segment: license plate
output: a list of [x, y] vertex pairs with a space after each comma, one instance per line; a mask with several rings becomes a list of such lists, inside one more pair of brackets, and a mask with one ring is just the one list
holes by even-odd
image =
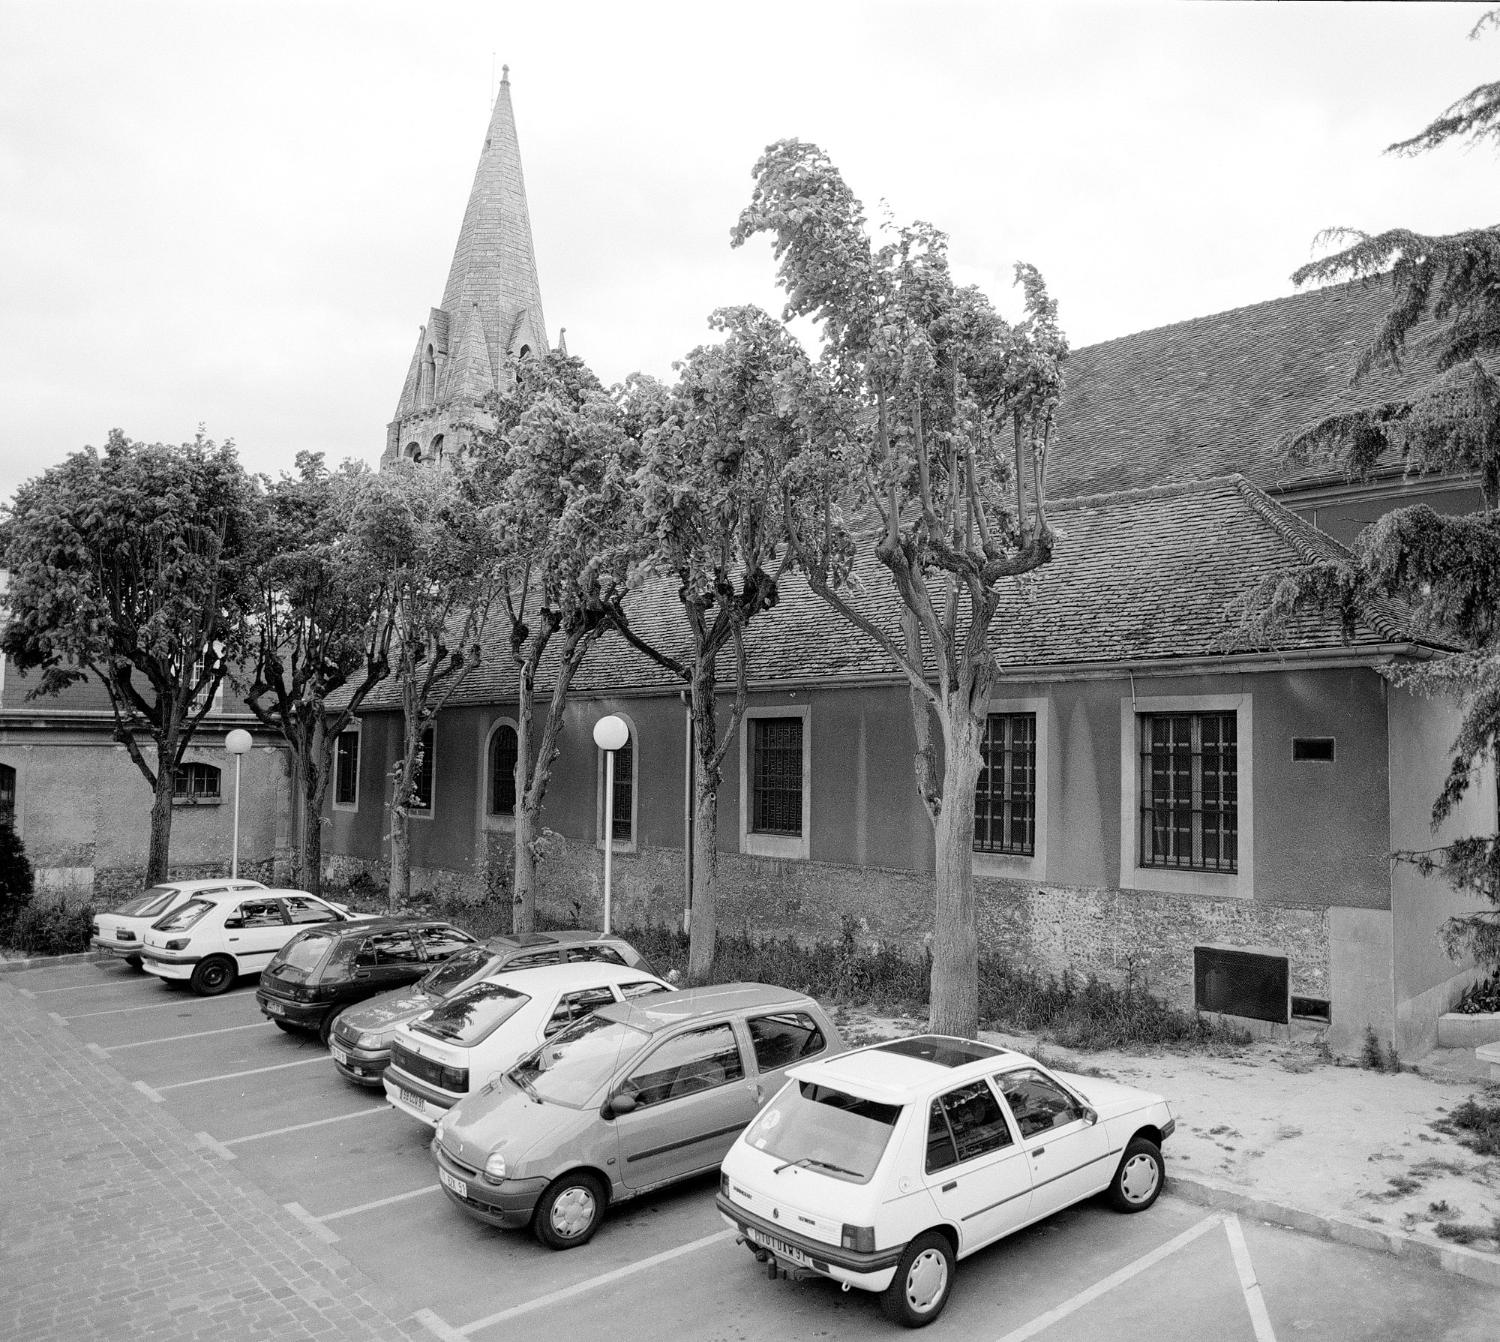
[[274, 1001], [268, 1001], [266, 1004], [266, 1011], [272, 1015], [280, 1016], [285, 1014], [285, 1007], [281, 1004]]
[[750, 1239], [771, 1251], [778, 1257], [799, 1265], [805, 1265], [811, 1262], [807, 1254], [784, 1241], [753, 1228], [748, 1228], [748, 1234]]
[[133, 932], [122, 930], [117, 930], [116, 934], [116, 939], [122, 941], [134, 941], [135, 938]]
[[421, 1096], [405, 1088], [398, 1088], [398, 1093], [402, 1102], [412, 1107], [420, 1113], [425, 1112], [426, 1102]]
[[[467, 1183], [450, 1174], [445, 1170], [439, 1168], [439, 1177], [442, 1184], [461, 1198], [467, 1198]], [[404, 1096], [410, 1092], [402, 1092]]]
[[342, 1065], [348, 1065], [349, 1057], [347, 1053], [341, 1048], [334, 1046], [330, 1046], [330, 1051], [331, 1055], [336, 1062]]

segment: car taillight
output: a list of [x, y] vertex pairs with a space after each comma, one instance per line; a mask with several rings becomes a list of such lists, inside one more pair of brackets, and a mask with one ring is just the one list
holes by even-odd
[[469, 1077], [469, 1070], [465, 1068], [458, 1068], [443, 1066], [440, 1073], [440, 1084], [444, 1089], [457, 1093], [464, 1093], [468, 1091]]
[[721, 1168], [720, 1177], [720, 1194], [726, 1198], [729, 1198], [730, 1189], [729, 1180], [727, 1175]]
[[186, 948], [189, 944], [191, 938], [175, 938], [165, 942], [164, 949], [171, 951], [180, 951]]
[[873, 1226], [858, 1226], [845, 1223], [841, 1228], [841, 1248], [864, 1253], [873, 1253], [875, 1249], [875, 1234]]

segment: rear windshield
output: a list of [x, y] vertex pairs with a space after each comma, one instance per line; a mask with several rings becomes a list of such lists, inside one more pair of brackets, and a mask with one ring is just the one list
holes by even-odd
[[802, 1080], [784, 1088], [750, 1127], [746, 1139], [750, 1145], [776, 1159], [806, 1167], [845, 1181], [866, 1183], [874, 1174], [902, 1108], [852, 1096], [822, 1085]]
[[618, 1069], [637, 1055], [651, 1036], [635, 1027], [591, 1015], [571, 1024], [519, 1063], [513, 1070], [542, 1098], [576, 1108], [585, 1106]]
[[496, 983], [482, 982], [466, 989], [444, 1002], [425, 1017], [413, 1023], [414, 1030], [441, 1040], [463, 1046], [475, 1044], [517, 1012], [530, 998], [525, 994]]
[[183, 894], [178, 888], [167, 886], [153, 886], [134, 897], [118, 905], [109, 911], [117, 915], [134, 917], [157, 916], [164, 912], [177, 900], [184, 898]]
[[284, 946], [273, 959], [266, 972], [275, 976], [295, 981], [305, 981], [313, 974], [336, 938], [325, 934], [304, 934], [295, 937]]
[[433, 968], [418, 985], [421, 990], [442, 997], [450, 997], [471, 978], [483, 975], [491, 963], [499, 958], [482, 946], [474, 946], [457, 952]]
[[182, 931], [191, 928], [207, 913], [216, 907], [214, 902], [195, 898], [158, 921], [154, 926], [155, 930], [166, 931]]

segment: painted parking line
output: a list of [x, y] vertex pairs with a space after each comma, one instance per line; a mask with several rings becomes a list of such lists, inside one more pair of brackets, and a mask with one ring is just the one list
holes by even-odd
[[112, 982], [95, 980], [84, 984], [42, 989], [26, 990], [32, 995], [37, 996], [93, 989], [105, 989], [134, 988], [140, 985], [140, 980], [135, 979]]
[[119, 1045], [103, 1047], [104, 1052], [109, 1053], [156, 1044], [182, 1041], [242, 1030], [253, 1029], [264, 1029], [269, 1027], [270, 1021], [261, 1021], [252, 1024], [224, 1027], [218, 1029], [147, 1040], [135, 1041]]
[[409, 1200], [413, 1198], [440, 1191], [440, 1184], [431, 1183], [422, 1187], [408, 1192], [387, 1197], [335, 1212], [329, 1213], [317, 1219], [323, 1222], [334, 1221]]
[[1075, 1295], [1055, 1308], [1033, 1319], [1022, 1327], [1003, 1336], [999, 1342], [1023, 1342], [1044, 1332], [1058, 1322], [1162, 1261], [1223, 1222], [1225, 1218], [1221, 1213], [1214, 1213], [1150, 1252]]
[[245, 1143], [284, 1135], [308, 1129], [365, 1117], [375, 1114], [394, 1113], [394, 1108], [388, 1104], [375, 1105], [350, 1113], [301, 1123], [231, 1139], [221, 1143], [228, 1148]]
[[1226, 1231], [1257, 1342], [1276, 1342], [1260, 1286], [1252, 1265], [1241, 1225], [1237, 1216], [1229, 1215], [1226, 1219]]
[[57, 1020], [69, 1022], [101, 1016], [162, 1009], [172, 1007], [181, 1008], [191, 1003], [192, 999], [177, 998], [135, 1007], [107, 1009], [82, 1013], [69, 1016], [59, 1016], [51, 1012]]
[[325, 1055], [298, 1061], [201, 1078], [182, 1082], [160, 1085], [154, 1089], [159, 1092], [229, 1080], [297, 1067], [318, 1064], [326, 1064], [328, 1060]]
[[664, 1263], [730, 1239], [736, 1233], [728, 1229], [663, 1252], [485, 1317], [459, 1326], [450, 1325], [433, 1311], [424, 1309], [414, 1315], [436, 1336], [448, 1342], [456, 1338], [467, 1338], [476, 1333], [518, 1317], [577, 1297]]

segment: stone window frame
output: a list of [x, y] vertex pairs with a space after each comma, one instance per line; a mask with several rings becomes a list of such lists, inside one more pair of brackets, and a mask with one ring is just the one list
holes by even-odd
[[[810, 853], [812, 788], [811, 765], [812, 750], [810, 705], [791, 703], [784, 705], [763, 705], [746, 709], [738, 727], [739, 843], [741, 853], [747, 855], [808, 861]], [[751, 742], [751, 722], [762, 719], [800, 717], [802, 721], [802, 810], [800, 835], [779, 835], [756, 832], [750, 829], [752, 773]]]
[[1031, 713], [1035, 720], [1035, 817], [1033, 853], [1028, 855], [972, 851], [973, 870], [976, 875], [1031, 880], [1044, 880], [1048, 858], [1048, 816], [1050, 796], [1051, 722], [1051, 701], [1044, 696], [992, 697], [987, 704], [987, 715]]
[[[356, 720], [341, 730], [335, 741], [333, 764], [333, 782], [331, 806], [335, 811], [355, 812], [359, 810], [360, 783], [360, 773], [362, 738], [361, 723]], [[352, 800], [343, 801], [339, 797], [340, 743], [345, 735], [353, 736], [355, 757], [353, 782], [354, 786]]]
[[[630, 806], [630, 839], [614, 838], [610, 847], [613, 853], [637, 853], [639, 845], [639, 804], [640, 738], [635, 721], [630, 714], [616, 710], [612, 713], [626, 723], [628, 731], [628, 740], [631, 747]], [[595, 849], [602, 852], [605, 840], [604, 829], [604, 794], [606, 771], [605, 752], [596, 746], [596, 792]], [[613, 817], [617, 824], [620, 818], [617, 812]], [[616, 786], [620, 783], [617, 766]], [[619, 761], [616, 751], [616, 767]]]
[[[1203, 695], [1122, 695], [1120, 702], [1120, 764], [1121, 770], [1119, 871], [1121, 888], [1184, 895], [1216, 896], [1249, 899], [1254, 896], [1254, 778], [1253, 693], [1246, 691]], [[1139, 717], [1148, 714], [1225, 713], [1236, 713], [1238, 834], [1236, 854], [1238, 871], [1230, 873], [1184, 868], [1178, 869], [1141, 865], [1139, 858], [1140, 770]]]

